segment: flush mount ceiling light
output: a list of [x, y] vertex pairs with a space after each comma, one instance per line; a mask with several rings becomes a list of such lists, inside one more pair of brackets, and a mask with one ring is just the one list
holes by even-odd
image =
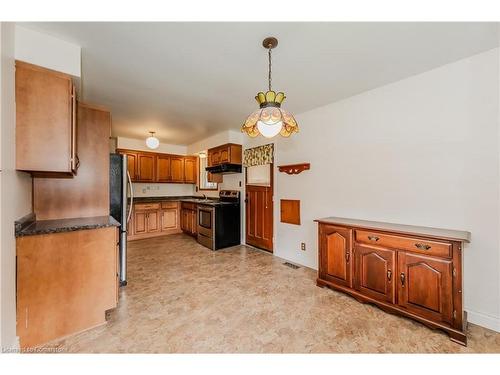
[[151, 134], [146, 140], [146, 144], [148, 148], [153, 149], [155, 149], [159, 147], [159, 140], [154, 136], [155, 132], [150, 131], [149, 133]]
[[267, 138], [271, 138], [279, 134], [284, 137], [288, 137], [293, 133], [298, 131], [298, 126], [292, 114], [282, 109], [281, 104], [287, 96], [282, 92], [275, 93], [272, 89], [271, 85], [272, 79], [271, 75], [272, 71], [271, 56], [271, 52], [278, 44], [278, 40], [273, 37], [267, 37], [262, 43], [264, 48], [268, 49], [269, 72], [268, 75], [268, 91], [265, 93], [259, 92], [255, 98], [259, 104], [260, 108], [249, 115], [242, 127], [242, 131], [251, 137], [255, 137], [261, 134]]

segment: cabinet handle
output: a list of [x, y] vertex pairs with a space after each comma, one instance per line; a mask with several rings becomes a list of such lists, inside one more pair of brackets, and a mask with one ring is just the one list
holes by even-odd
[[405, 274], [403, 273], [400, 274], [401, 286], [404, 287], [405, 283]]
[[374, 241], [378, 241], [379, 239], [379, 237], [375, 236], [370, 236], [369, 234], [368, 238], [369, 240]]
[[350, 252], [346, 252], [346, 262], [348, 263], [350, 259]]
[[422, 250], [427, 250], [431, 249], [431, 246], [426, 244], [420, 243], [415, 243], [415, 247]]
[[392, 272], [393, 271], [389, 270], [387, 272], [387, 278], [390, 282], [392, 278]]

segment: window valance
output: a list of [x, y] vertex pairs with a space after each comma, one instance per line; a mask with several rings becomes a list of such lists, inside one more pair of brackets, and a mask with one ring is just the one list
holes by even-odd
[[253, 166], [269, 164], [274, 163], [274, 144], [268, 144], [244, 150], [244, 166], [248, 167]]

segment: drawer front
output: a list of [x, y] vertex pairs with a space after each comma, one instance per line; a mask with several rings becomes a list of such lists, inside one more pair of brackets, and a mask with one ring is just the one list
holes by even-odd
[[355, 238], [356, 242], [360, 243], [392, 248], [395, 249], [404, 250], [434, 256], [452, 258], [452, 246], [450, 243], [424, 240], [418, 238], [406, 237], [384, 234], [375, 231], [355, 230]]
[[134, 206], [135, 210], [155, 210], [160, 209], [160, 203], [136, 203]]
[[186, 202], [182, 202], [182, 207], [183, 209], [196, 210], [197, 208], [195, 203]]
[[163, 202], [161, 203], [161, 207], [162, 209], [173, 208], [177, 208], [178, 206], [178, 202], [173, 202], [169, 201], [171, 202]]

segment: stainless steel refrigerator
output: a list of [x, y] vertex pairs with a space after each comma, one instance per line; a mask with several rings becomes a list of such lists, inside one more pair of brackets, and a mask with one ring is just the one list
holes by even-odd
[[110, 154], [110, 215], [120, 223], [119, 248], [119, 254], [120, 272], [119, 277], [121, 286], [127, 285], [127, 231], [130, 218], [133, 201], [133, 193], [131, 179], [127, 169], [127, 156], [118, 154]]

